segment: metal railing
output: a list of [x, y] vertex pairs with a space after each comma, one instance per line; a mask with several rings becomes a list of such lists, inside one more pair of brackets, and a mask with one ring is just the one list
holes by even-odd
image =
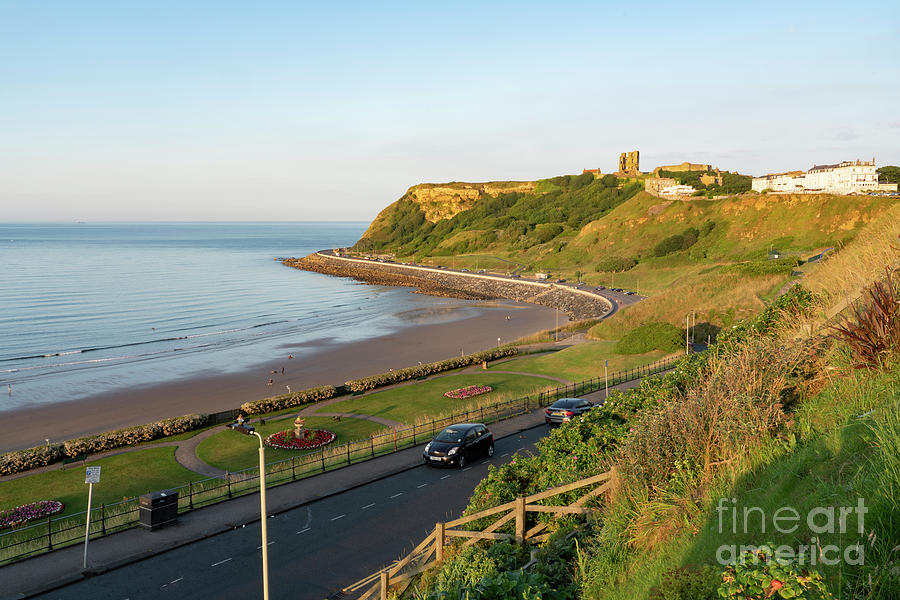
[[[266, 464], [267, 487], [291, 482], [413, 447], [431, 439], [441, 429], [455, 422], [474, 421], [489, 424], [531, 412], [536, 409], [548, 406], [560, 398], [586, 395], [610, 387], [668, 370], [681, 357], [673, 357], [643, 366], [611, 373], [608, 378], [599, 377], [544, 390], [538, 393], [490, 405], [473, 407], [450, 415], [435, 417], [415, 425], [372, 436], [365, 440], [353, 441]], [[83, 541], [87, 510], [76, 514], [46, 518], [0, 533], [0, 565]], [[225, 477], [203, 479], [170, 489], [179, 492], [179, 513], [258, 491], [259, 467], [227, 473]], [[95, 538], [136, 526], [139, 518], [139, 498], [132, 498], [111, 504], [103, 504], [91, 510], [90, 537]]]

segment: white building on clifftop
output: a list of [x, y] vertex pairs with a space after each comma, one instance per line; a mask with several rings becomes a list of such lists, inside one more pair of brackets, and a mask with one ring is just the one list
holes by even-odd
[[897, 191], [897, 184], [879, 184], [874, 158], [872, 161], [847, 161], [830, 165], [818, 165], [806, 172], [796, 171], [753, 178], [752, 189], [758, 192], [767, 191], [775, 193], [828, 193], [844, 195], [881, 191]]

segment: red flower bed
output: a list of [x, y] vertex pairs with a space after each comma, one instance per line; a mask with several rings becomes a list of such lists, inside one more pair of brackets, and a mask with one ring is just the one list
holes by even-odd
[[332, 442], [336, 439], [336, 435], [332, 432], [320, 429], [309, 430], [307, 437], [303, 438], [298, 438], [293, 436], [293, 431], [283, 431], [272, 434], [266, 438], [265, 443], [269, 446], [282, 449], [297, 450], [308, 450], [318, 448], [326, 445]]
[[449, 391], [443, 394], [445, 397], [455, 399], [465, 399], [493, 391], [491, 386], [473, 385], [467, 387]]
[[44, 500], [24, 505], [8, 510], [0, 510], [0, 529], [15, 527], [29, 520], [45, 517], [61, 512], [64, 508], [64, 504], [57, 501]]

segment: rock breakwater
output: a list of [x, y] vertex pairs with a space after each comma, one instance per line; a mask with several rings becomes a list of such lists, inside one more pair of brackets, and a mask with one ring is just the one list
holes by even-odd
[[348, 277], [371, 284], [412, 287], [425, 294], [466, 299], [507, 299], [557, 308], [571, 319], [576, 320], [603, 317], [613, 309], [610, 301], [597, 294], [553, 284], [449, 271], [432, 268], [335, 256], [323, 253], [315, 253], [305, 257], [285, 259], [281, 262], [290, 267], [336, 276]]

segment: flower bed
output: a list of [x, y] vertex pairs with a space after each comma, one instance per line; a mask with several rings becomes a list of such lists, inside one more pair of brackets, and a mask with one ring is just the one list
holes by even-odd
[[465, 399], [490, 392], [494, 389], [489, 386], [477, 385], [473, 385], [467, 387], [449, 391], [443, 394], [445, 397], [455, 399]]
[[64, 508], [64, 504], [58, 501], [44, 500], [23, 505], [9, 510], [0, 510], [0, 529], [15, 527], [29, 520], [45, 517], [61, 512]]
[[308, 450], [318, 448], [326, 445], [332, 442], [336, 439], [336, 435], [332, 432], [321, 429], [309, 430], [309, 435], [304, 438], [295, 437], [292, 431], [282, 431], [269, 435], [265, 440], [266, 445], [277, 448], [292, 450]]

